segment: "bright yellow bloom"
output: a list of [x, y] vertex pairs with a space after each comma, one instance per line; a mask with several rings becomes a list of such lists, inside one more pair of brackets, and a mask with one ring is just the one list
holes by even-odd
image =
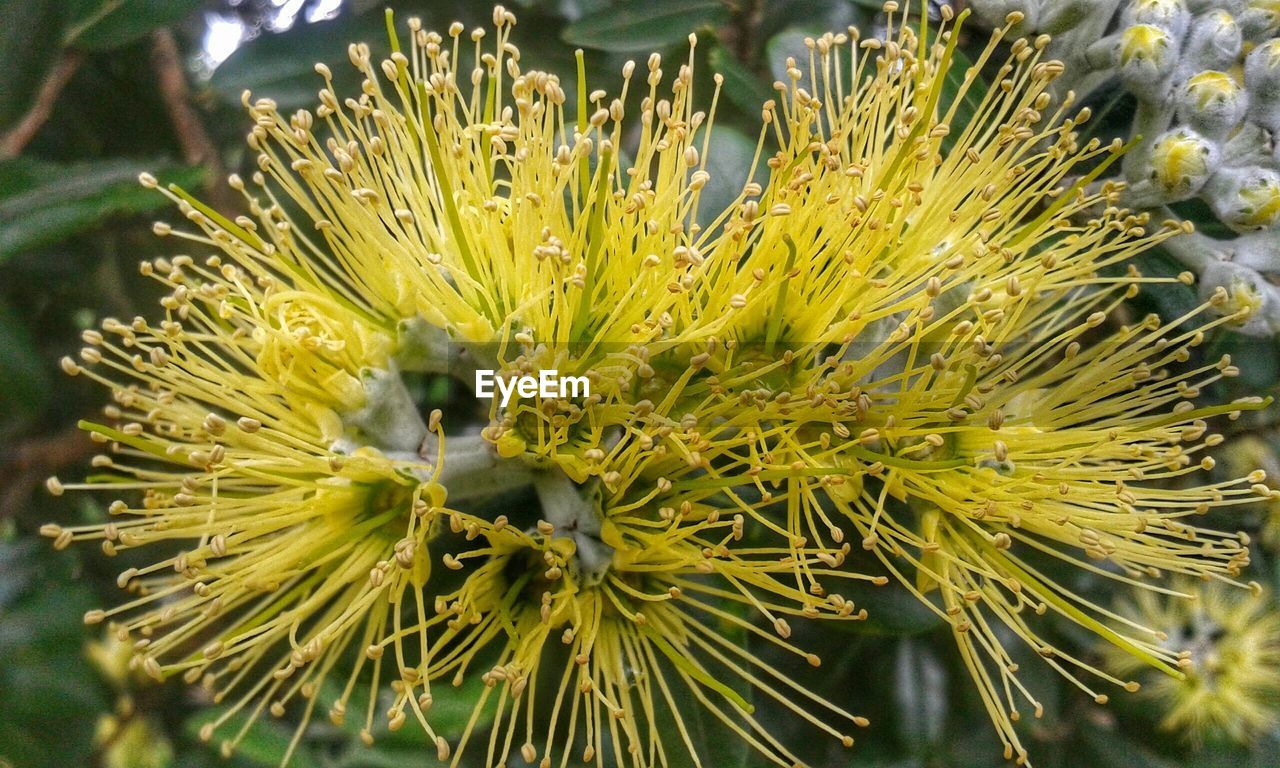
[[[575, 114], [556, 75], [521, 69], [510, 12], [495, 8], [496, 42], [455, 23], [444, 37], [410, 22], [408, 44], [377, 64], [361, 44], [349, 56], [365, 77], [358, 98], [339, 97], [323, 64], [319, 108], [282, 117], [270, 100], [246, 98], [259, 170], [243, 190], [249, 215], [230, 220], [174, 188], [167, 190], [194, 229], [156, 225], [206, 254], [145, 262], [142, 270], [169, 287], [163, 321], [108, 321], [64, 367], [111, 389], [110, 425], [84, 425], [109, 451], [85, 484], [49, 486], [141, 493], [141, 502], [113, 501], [110, 524], [45, 530], [56, 542], [101, 539], [105, 552], [180, 541], [183, 551], [120, 577], [137, 599], [86, 619], [113, 619], [150, 675], [201, 681], [232, 707], [204, 733], [207, 738], [238, 711], [279, 713], [296, 700], [304, 715], [295, 743], [330, 677], [347, 681], [328, 709], [336, 722], [358, 709], [371, 740], [380, 682], [391, 679], [390, 728], [415, 719], [456, 764], [477, 731], [489, 726], [486, 765], [520, 756], [545, 764], [628, 753], [634, 765], [665, 765], [679, 751], [701, 758], [685, 723], [692, 699], [774, 763], [792, 765], [795, 751], [759, 723], [735, 685], [748, 685], [847, 746], [861, 721], [725, 638], [724, 630], [751, 634], [816, 663], [790, 640], [792, 620], [843, 621], [866, 615], [838, 593], [856, 540], [949, 622], [1010, 755], [1026, 759], [1013, 727], [1016, 681], [993, 625], [1003, 622], [1062, 671], [1100, 672], [1047, 646], [1028, 614], [1054, 611], [1159, 667], [1172, 660], [1149, 640], [1107, 629], [1103, 612], [1037, 572], [1023, 553], [1043, 549], [1092, 572], [1109, 560], [1126, 582], [1170, 572], [1234, 579], [1248, 557], [1238, 538], [1195, 527], [1187, 516], [1256, 497], [1258, 477], [1194, 486], [1195, 456], [1214, 443], [1202, 419], [1261, 403], [1197, 408], [1189, 402], [1207, 382], [1236, 373], [1225, 359], [1166, 373], [1190, 358], [1204, 331], [1184, 331], [1224, 295], [1174, 321], [1108, 325], [1108, 318], [1139, 285], [1167, 282], [1123, 270], [1128, 258], [1179, 230], [1113, 207], [1119, 189], [1092, 183], [1122, 148], [1078, 143], [1073, 129], [1086, 118], [1048, 91], [1063, 65], [1041, 59], [1046, 40], [1018, 41], [971, 120], [952, 126], [963, 99], [944, 100], [959, 24], [933, 30], [890, 24], [885, 39], [860, 40], [855, 31], [808, 40], [808, 62], [791, 61], [777, 101], [767, 103], [749, 182], [727, 209], [699, 219], [714, 113], [696, 110], [691, 56], [665, 87], [662, 57], [625, 67], [622, 93], [590, 92], [579, 70]], [[508, 376], [552, 370], [589, 379], [590, 396], [534, 397], [441, 413], [414, 393], [414, 377], [465, 376], [477, 367]], [[430, 707], [440, 686], [475, 673], [487, 685], [461, 741], [433, 729]], [[558, 682], [549, 712], [534, 704], [540, 669]], [[515, 488], [522, 499], [499, 514], [479, 501]], [[1017, 19], [1014, 15], [977, 61], [984, 67]], [[375, 681], [369, 702], [352, 699], [363, 679]], [[349, 648], [363, 648], [352, 670], [339, 663]]]
[[[791, 571], [778, 550], [753, 550], [749, 561], [725, 551], [718, 558], [704, 553], [741, 534], [741, 520], [705, 520], [696, 526], [628, 527], [607, 520], [599, 534], [565, 530], [543, 520], [530, 534], [505, 524], [458, 516], [457, 525], [484, 544], [444, 563], [451, 568], [465, 569], [472, 560], [479, 563], [457, 591], [437, 596], [436, 615], [423, 625], [399, 630], [405, 636], [421, 633], [426, 679], [403, 679], [390, 713], [394, 724], [408, 708], [429, 730], [432, 681], [453, 679], [456, 684], [479, 657], [489, 659], [482, 677], [487, 685], [458, 749], [466, 748], [482, 712], [492, 715], [485, 765], [500, 765], [516, 750], [529, 762], [547, 766], [577, 752], [590, 764], [607, 741], [607, 752], [644, 766], [665, 764], [686, 753], [698, 764], [701, 758], [687, 720], [702, 707], [772, 762], [789, 766], [799, 759], [753, 716], [754, 708], [739, 692], [749, 685], [847, 746], [854, 744], [848, 729], [868, 722], [809, 692], [803, 685], [758, 660], [742, 645], [748, 633], [818, 666], [821, 659], [788, 642], [791, 620], [806, 614], [797, 606], [805, 597], [779, 579]], [[613, 550], [607, 569], [591, 571], [580, 547]], [[837, 600], [825, 614], [831, 620], [866, 618], [850, 602]], [[744, 618], [742, 608], [759, 610], [771, 619], [775, 634]], [[378, 657], [394, 636], [370, 647], [368, 653]], [[564, 668], [545, 669], [558, 656]]]

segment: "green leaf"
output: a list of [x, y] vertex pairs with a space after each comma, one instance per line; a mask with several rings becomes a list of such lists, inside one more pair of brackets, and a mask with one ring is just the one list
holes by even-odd
[[1213, 360], [1229, 354], [1240, 366], [1240, 376], [1228, 381], [1235, 397], [1257, 394], [1261, 395], [1275, 390], [1280, 382], [1280, 350], [1272, 337], [1257, 338], [1243, 335], [1228, 329], [1221, 329], [1214, 332], [1204, 354], [1205, 359]]
[[0, 390], [0, 422], [18, 415], [30, 417], [42, 411], [48, 402], [50, 389], [50, 374], [36, 349], [35, 341], [26, 322], [5, 302], [0, 299], [0, 380], [6, 383]]
[[844, 31], [848, 26], [855, 26], [866, 32], [872, 28], [875, 16], [881, 12], [882, 0], [874, 0], [875, 6], [872, 12], [851, 0], [771, 0], [763, 5], [758, 33], [762, 39], [769, 39], [781, 31], [798, 23], [807, 29], [812, 29], [819, 35], [827, 31], [836, 32]]
[[[433, 681], [431, 686], [432, 704], [427, 716], [433, 730], [454, 744], [464, 731], [480, 698], [487, 688], [480, 674], [468, 674], [460, 686], [454, 687], [448, 679]], [[380, 713], [374, 718], [372, 733], [378, 751], [386, 753], [407, 749], [428, 750], [434, 755], [435, 749], [433, 742], [410, 714], [408, 723], [402, 728], [393, 732], [387, 728], [387, 719]], [[339, 698], [345, 677], [335, 675], [327, 679], [321, 687], [319, 709], [326, 710]], [[355, 738], [365, 726], [364, 711], [352, 705], [340, 728], [352, 737], [353, 743], [358, 743]], [[482, 733], [492, 720], [496, 710], [497, 695], [493, 691], [476, 722], [476, 733]], [[360, 682], [350, 697], [350, 702], [367, 702], [371, 696], [368, 683]], [[365, 752], [364, 746], [356, 746], [356, 752]]]
[[0, 571], [20, 584], [0, 592], [0, 695], [0, 765], [28, 768], [59, 768], [70, 765], [90, 765], [95, 721], [107, 708], [98, 678], [82, 652], [86, 633], [80, 616], [95, 603], [89, 585], [68, 568], [69, 553], [58, 554], [36, 542], [0, 542]]
[[[477, 703], [487, 688], [480, 674], [468, 674], [460, 686], [454, 687], [446, 680], [434, 681], [431, 687], [433, 702], [427, 716], [432, 728], [454, 744], [464, 731]], [[393, 747], [399, 745], [417, 745], [424, 749], [431, 741], [423, 730], [414, 723], [410, 717], [411, 722], [399, 731], [389, 733], [385, 727], [385, 718], [375, 720], [375, 736], [379, 742]], [[484, 733], [484, 729], [491, 723], [496, 710], [497, 694], [492, 693], [476, 723], [476, 733]], [[431, 753], [436, 748], [430, 746]]]
[[804, 63], [800, 70], [807, 72], [808, 51], [804, 43], [805, 38], [819, 36], [824, 30], [820, 24], [808, 23], [787, 27], [771, 37], [766, 44], [765, 51], [770, 73], [775, 81], [790, 82], [787, 72], [786, 60], [788, 56]]
[[[113, 215], [140, 214], [166, 206], [169, 202], [155, 191], [142, 188], [137, 181], [138, 174], [157, 165], [122, 159], [95, 161], [71, 165], [61, 165], [23, 158], [0, 162], [0, 240], [0, 264], [19, 253], [58, 242], [100, 224]], [[197, 184], [204, 172], [197, 168], [171, 168], [159, 172], [162, 182], [176, 182], [185, 186]]]
[[589, 14], [606, 9], [609, 4], [609, 0], [558, 0], [558, 2], [547, 2], [549, 6], [553, 5], [557, 7], [561, 15], [569, 21], [575, 21]]
[[1093, 757], [1085, 763], [1100, 768], [1176, 768], [1177, 764], [1147, 750], [1144, 746], [1133, 741], [1122, 734], [1097, 728], [1083, 727], [1080, 731], [1086, 750]]
[[[1179, 282], [1145, 284], [1134, 302], [1140, 310], [1157, 313], [1164, 321], [1172, 321], [1193, 311], [1200, 303], [1196, 288]], [[1133, 262], [1144, 275], [1152, 277], [1174, 278], [1186, 268], [1160, 246], [1140, 254]]]
[[709, 54], [709, 62], [713, 71], [720, 74], [725, 78], [721, 94], [724, 98], [748, 115], [754, 116], [758, 114], [763, 104], [774, 96], [772, 89], [722, 45], [716, 43]]
[[[256, 719], [240, 741], [235, 746], [234, 755], [242, 761], [254, 765], [277, 768], [287, 752], [294, 733], [294, 726], [264, 715]], [[222, 739], [232, 739], [245, 724], [246, 714], [240, 713], [228, 719], [217, 731], [208, 746], [215, 750], [219, 750]], [[321, 763], [308, 748], [305, 736], [293, 752], [288, 765], [292, 768], [320, 768]], [[203, 725], [214, 721], [222, 714], [220, 709], [203, 710], [185, 721], [184, 729], [189, 736], [196, 737]]]
[[988, 87], [979, 74], [967, 90], [961, 94], [967, 72], [973, 65], [972, 60], [958, 47], [954, 50], [951, 65], [945, 75], [938, 110], [943, 115], [950, 109], [952, 104], [958, 102], [955, 113], [951, 121], [951, 132], [942, 139], [941, 146], [944, 153], [950, 150], [964, 130], [977, 114]]
[[61, 52], [58, 42], [63, 22], [64, 10], [61, 3], [51, 0], [0, 0], [0, 112], [0, 130], [14, 124], [28, 110], [34, 95]]
[[[737, 129], [718, 123], [712, 130], [706, 161], [706, 169], [712, 178], [700, 193], [698, 208], [698, 222], [705, 227], [709, 226], [724, 209], [732, 204], [748, 181], [747, 176], [755, 150], [756, 142]], [[764, 163], [769, 158], [763, 157], [753, 179], [763, 184], [767, 178], [767, 169]]]
[[938, 745], [943, 736], [947, 712], [946, 671], [937, 656], [928, 644], [915, 638], [906, 638], [899, 642], [895, 668], [894, 700], [896, 705], [900, 735], [913, 754], [927, 754]]
[[264, 34], [243, 45], [216, 69], [210, 81], [210, 87], [229, 103], [239, 104], [243, 91], [248, 90], [256, 97], [272, 98], [283, 112], [314, 107], [318, 102], [317, 93], [325, 84], [313, 68], [318, 61], [332, 64], [335, 87], [341, 95], [357, 94], [360, 75], [349, 63], [346, 52], [350, 44], [360, 42], [369, 44], [377, 57], [389, 48], [383, 14], [372, 13], [363, 15], [343, 15], [333, 20], [297, 25], [284, 33]]
[[69, 4], [72, 15], [63, 34], [63, 44], [93, 50], [105, 50], [119, 47], [136, 41], [154, 30], [182, 20], [203, 5], [202, 0], [73, 0]]
[[879, 587], [864, 581], [850, 582], [842, 586], [841, 593], [846, 599], [852, 600], [857, 608], [868, 610], [868, 619], [859, 621], [834, 622], [832, 626], [836, 629], [861, 634], [898, 636], [917, 635], [943, 628], [946, 623], [939, 615], [922, 603], [908, 590], [904, 588], [890, 575], [890, 583]]
[[657, 0], [653, 2], [629, 2], [590, 14], [567, 26], [562, 33], [562, 39], [572, 45], [616, 51], [634, 51], [661, 48], [684, 41], [690, 33], [724, 24], [729, 18], [728, 10], [720, 0]]

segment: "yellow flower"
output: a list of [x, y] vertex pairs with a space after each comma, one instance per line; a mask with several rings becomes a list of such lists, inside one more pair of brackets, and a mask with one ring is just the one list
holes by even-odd
[[[1160, 726], [1194, 744], [1217, 739], [1246, 742], [1280, 723], [1280, 619], [1264, 593], [1252, 595], [1224, 588], [1219, 584], [1202, 585], [1181, 581], [1172, 585], [1176, 593], [1141, 592], [1117, 606], [1121, 617], [1159, 630], [1159, 645], [1176, 654], [1185, 678], [1146, 674], [1142, 695], [1159, 706], [1164, 715]], [[1121, 675], [1141, 674], [1140, 665], [1124, 654], [1107, 653], [1108, 662]]]
[[[663, 764], [684, 752], [699, 761], [699, 751], [687, 719], [703, 708], [772, 762], [785, 766], [798, 762], [791, 749], [754, 717], [754, 707], [741, 693], [749, 688], [774, 700], [814, 728], [851, 747], [849, 727], [866, 727], [867, 721], [808, 691], [803, 684], [756, 658], [733, 635], [752, 635], [818, 666], [822, 660], [789, 642], [790, 621], [809, 614], [798, 606], [813, 599], [783, 582], [792, 569], [785, 550], [755, 549], [749, 559], [706, 550], [723, 547], [713, 535], [740, 536], [742, 520], [704, 518], [695, 526], [636, 524], [608, 516], [601, 531], [572, 530], [541, 520], [532, 532], [459, 514], [452, 522], [481, 545], [445, 562], [449, 568], [473, 569], [457, 591], [436, 596], [436, 615], [420, 626], [404, 626], [403, 634], [422, 633], [424, 664], [402, 679], [390, 711], [394, 728], [407, 708], [429, 729], [433, 681], [451, 679], [456, 683], [476, 660], [486, 659], [482, 678], [487, 686], [457, 747], [459, 754], [469, 745], [482, 713], [493, 713], [485, 764], [503, 764], [517, 750], [527, 762], [546, 766], [575, 751], [588, 763], [607, 745], [607, 754], [630, 754], [642, 765]], [[837, 597], [823, 601], [828, 620], [859, 620], [867, 615]], [[762, 629], [743, 615], [757, 609], [769, 618], [775, 632]], [[368, 654], [379, 658], [389, 638], [368, 648]], [[823, 564], [802, 553], [806, 566]], [[559, 657], [562, 667], [545, 668]], [[451, 752], [442, 742], [441, 756]]]
[[[193, 229], [157, 228], [213, 255], [147, 261], [142, 269], [169, 288], [161, 322], [107, 320], [66, 372], [90, 377], [113, 392], [107, 423], [83, 425], [108, 450], [86, 482], [48, 486], [142, 495], [111, 502], [112, 523], [44, 530], [57, 544], [100, 539], [104, 550], [182, 548], [120, 578], [136, 599], [85, 618], [116, 621], [149, 675], [200, 681], [230, 707], [201, 734], [209, 738], [236, 713], [302, 709], [296, 744], [330, 677], [347, 681], [327, 706], [334, 722], [359, 709], [371, 741], [380, 687], [390, 679], [389, 729], [415, 719], [454, 764], [487, 726], [486, 765], [503, 764], [512, 753], [549, 766], [581, 748], [586, 759], [631, 753], [637, 765], [660, 765], [682, 750], [701, 760], [684, 718], [703, 707], [774, 764], [795, 764], [795, 749], [758, 721], [737, 686], [748, 686], [847, 746], [862, 719], [819, 697], [724, 635], [748, 633], [816, 664], [817, 658], [790, 642], [792, 620], [847, 621], [866, 616], [833, 587], [848, 578], [853, 538], [947, 619], [1011, 756], [1026, 759], [1013, 727], [1016, 681], [993, 625], [1003, 622], [1062, 671], [1101, 672], [1050, 647], [1020, 608], [1056, 612], [1157, 666], [1170, 666], [1167, 652], [1103, 626], [1096, 608], [1036, 571], [1021, 555], [1040, 548], [1089, 571], [1103, 570], [1080, 556], [1114, 563], [1123, 582], [1167, 572], [1234, 579], [1248, 559], [1238, 538], [1194, 526], [1191, 514], [1255, 498], [1260, 476], [1195, 486], [1209, 416], [1262, 406], [1256, 401], [1198, 408], [1189, 403], [1205, 384], [1237, 372], [1226, 359], [1171, 374], [1216, 322], [1199, 319], [1228, 300], [1218, 294], [1186, 317], [1110, 328], [1106, 319], [1138, 286], [1169, 282], [1122, 270], [1131, 256], [1179, 231], [1115, 207], [1120, 188], [1093, 184], [1122, 147], [1078, 143], [1073, 129], [1089, 117], [1049, 91], [1063, 65], [1042, 59], [1047, 39], [1015, 41], [972, 120], [958, 124], [963, 97], [945, 97], [957, 40], [949, 8], [940, 31], [890, 23], [886, 38], [861, 40], [854, 31], [807, 40], [807, 63], [791, 59], [777, 100], [766, 103], [749, 182], [726, 209], [699, 219], [720, 78], [707, 113], [696, 109], [692, 54], [665, 87], [661, 56], [625, 66], [617, 98], [588, 89], [580, 58], [575, 116], [557, 75], [521, 69], [512, 13], [494, 9], [495, 41], [455, 23], [443, 37], [410, 20], [408, 44], [380, 63], [354, 44], [350, 61], [365, 77], [358, 97], [340, 98], [324, 65], [319, 108], [282, 117], [270, 100], [245, 97], [258, 169], [243, 190], [249, 215], [228, 219], [175, 188], [165, 189]], [[492, 368], [503, 379], [553, 370], [589, 381], [590, 393], [521, 397], [442, 412], [414, 392], [413, 379]], [[429, 710], [440, 685], [475, 673], [487, 686], [463, 735], [438, 733]], [[1014, 13], [962, 80], [969, 89], [1020, 16]], [[373, 680], [369, 701], [354, 700], [359, 681]], [[559, 680], [545, 707], [533, 689]], [[640, 90], [639, 115], [627, 118], [631, 90]]]
[[95, 741], [101, 748], [101, 764], [106, 768], [165, 768], [173, 764], [174, 749], [158, 725], [132, 712], [129, 704], [126, 711], [118, 715], [103, 715], [97, 725]]

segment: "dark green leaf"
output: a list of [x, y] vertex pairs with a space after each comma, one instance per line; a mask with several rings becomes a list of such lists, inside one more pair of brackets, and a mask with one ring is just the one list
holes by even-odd
[[[711, 178], [700, 194], [698, 222], [705, 227], [710, 226], [717, 216], [735, 200], [748, 180], [747, 175], [755, 152], [756, 142], [737, 129], [717, 124], [712, 131], [705, 167]], [[763, 158], [754, 179], [762, 184], [767, 176]]]
[[926, 754], [936, 747], [942, 737], [947, 711], [946, 672], [932, 648], [926, 643], [914, 638], [906, 638], [899, 642], [895, 668], [895, 681], [894, 690], [900, 734], [904, 742], [914, 754]]
[[313, 107], [318, 103], [317, 92], [324, 87], [324, 81], [313, 70], [318, 61], [332, 64], [336, 90], [348, 94], [358, 91], [359, 74], [349, 64], [346, 51], [351, 43], [366, 42], [376, 51], [387, 49], [386, 28], [382, 14], [370, 13], [361, 16], [346, 15], [327, 21], [298, 25], [286, 32], [275, 34], [264, 34], [242, 46], [214, 72], [209, 85], [228, 102], [239, 104], [242, 91], [249, 90], [254, 96], [274, 99], [283, 112]]
[[71, 16], [63, 34], [63, 45], [96, 50], [116, 48], [138, 40], [154, 30], [182, 20], [202, 6], [202, 0], [74, 0], [70, 4]]
[[[20, 252], [55, 243], [98, 225], [112, 215], [144, 213], [168, 205], [167, 200], [155, 191], [142, 188], [137, 181], [138, 173], [157, 166], [130, 160], [104, 160], [66, 166], [20, 158], [0, 163], [0, 245], [0, 264]], [[173, 181], [186, 186], [199, 183], [202, 170], [189, 168], [171, 168], [157, 173], [163, 181]]]
[[819, 36], [824, 30], [821, 24], [807, 23], [787, 27], [770, 38], [765, 47], [765, 51], [770, 73], [775, 81], [790, 82], [788, 75], [786, 62], [788, 58], [794, 58], [798, 61], [805, 60], [807, 70], [807, 49], [804, 43], [805, 38]]
[[[471, 674], [466, 678], [461, 686], [455, 687], [442, 682], [432, 685], [433, 702], [430, 713], [432, 727], [450, 739], [455, 739], [464, 731], [478, 701], [486, 688], [480, 674]], [[492, 721], [493, 708], [487, 705], [485, 711], [477, 721], [476, 728], [484, 728]], [[497, 697], [491, 696], [489, 704]]]
[[71, 765], [90, 765], [94, 724], [106, 707], [97, 678], [82, 652], [85, 635], [81, 615], [94, 604], [88, 585], [74, 578], [64, 566], [68, 557], [39, 544], [0, 542], [0, 564], [7, 579], [11, 575], [25, 584], [0, 595], [0, 697], [0, 764], [33, 768], [60, 768]]
[[1099, 729], [1084, 728], [1080, 730], [1084, 738], [1085, 745], [1093, 758], [1086, 763], [1097, 768], [1177, 768], [1175, 763], [1154, 754], [1141, 745], [1116, 732], [1103, 732]]
[[20, 542], [0, 541], [0, 573], [5, 574], [4, 579], [0, 579], [0, 615], [8, 614], [14, 604], [26, 592], [38, 575], [36, 559], [41, 547], [39, 542], [30, 540]]
[[[264, 715], [256, 719], [240, 741], [235, 746], [234, 753], [241, 761], [254, 765], [273, 767], [279, 766], [288, 749], [294, 734], [294, 725], [286, 724]], [[218, 728], [210, 745], [215, 749], [220, 749], [221, 739], [232, 739], [245, 724], [245, 714], [239, 713], [229, 719]], [[321, 764], [308, 748], [304, 739], [293, 752], [288, 765], [292, 768], [319, 768]], [[197, 735], [204, 724], [214, 722], [222, 714], [220, 709], [204, 710], [187, 720], [184, 727], [190, 737]]]
[[[1172, 321], [1193, 311], [1200, 303], [1195, 287], [1186, 285], [1180, 282], [1173, 281], [1149, 284], [1143, 287], [1135, 302], [1139, 308], [1148, 312], [1155, 311], [1164, 321]], [[1162, 248], [1156, 248], [1143, 253], [1135, 259], [1134, 264], [1145, 275], [1150, 277], [1173, 278], [1186, 269]]]
[[972, 84], [965, 90], [964, 85], [967, 71], [974, 65], [972, 61], [961, 49], [955, 48], [951, 64], [945, 75], [939, 107], [939, 112], [944, 115], [955, 103], [955, 111], [950, 123], [951, 131], [942, 141], [942, 149], [945, 154], [950, 149], [976, 115], [988, 87], [978, 72]]
[[773, 92], [770, 87], [741, 62], [724, 46], [718, 44], [713, 47], [709, 56], [709, 62], [713, 71], [725, 77], [721, 96], [748, 115], [755, 116], [765, 102], [773, 97]]
[[632, 51], [661, 48], [684, 41], [690, 33], [718, 26], [727, 22], [729, 14], [721, 0], [657, 0], [653, 2], [630, 2], [590, 14], [567, 26], [562, 33], [562, 39], [573, 45], [607, 50]]
[[39, 413], [47, 403], [49, 395], [50, 375], [36, 349], [35, 341], [26, 322], [6, 303], [0, 300], [0, 379], [6, 383], [0, 391], [0, 419], [7, 419], [16, 416], [30, 417]]
[[[433, 730], [454, 743], [465, 730], [481, 696], [487, 689], [480, 674], [471, 674], [466, 677], [461, 685], [456, 687], [446, 680], [433, 682], [431, 689], [433, 701], [428, 715]], [[375, 717], [372, 733], [380, 752], [393, 752], [409, 748], [429, 751], [434, 755], [435, 748], [431, 738], [410, 718], [409, 724], [394, 732], [388, 730], [386, 717]], [[339, 698], [342, 687], [338, 678], [330, 677], [321, 688], [320, 697], [321, 708], [326, 709]], [[495, 711], [496, 696], [491, 695], [475, 724], [480, 733], [491, 722]], [[364, 727], [363, 711], [358, 716], [352, 715], [345, 718], [341, 728], [354, 739]], [[359, 684], [350, 698], [354, 702], [368, 702], [370, 693], [368, 684]]]
[[876, 0], [874, 13], [849, 0], [771, 0], [763, 5], [763, 13], [759, 28], [762, 39], [769, 39], [781, 31], [802, 21], [802, 26], [813, 30], [817, 36], [827, 31], [838, 32], [855, 25], [865, 31], [869, 30], [874, 14], [880, 12], [882, 3]]
[[[1228, 354], [1237, 362], [1243, 361], [1239, 376], [1229, 382], [1233, 389], [1239, 389], [1239, 396], [1272, 392], [1280, 383], [1280, 351], [1272, 337], [1256, 338], [1225, 329], [1215, 332], [1204, 354], [1207, 359], [1216, 359]], [[1154, 286], [1159, 289], [1165, 286]]]
[[1172, 203], [1169, 207], [1179, 218], [1187, 220], [1194, 224], [1198, 233], [1211, 238], [1226, 240], [1233, 239], [1237, 234], [1223, 223], [1204, 200], [1199, 197]]
[[[706, 706], [699, 701], [682, 681], [675, 667], [667, 662], [655, 648], [664, 678], [668, 681], [674, 706], [659, 692], [655, 692], [654, 724], [660, 733], [671, 735], [666, 739], [668, 764], [672, 768], [691, 768], [697, 765], [736, 767], [750, 765], [751, 750], [748, 744]], [[738, 675], [702, 655], [696, 659], [708, 674], [729, 688], [749, 706], [754, 706], [753, 688]], [[741, 716], [736, 706], [720, 693], [705, 687], [700, 688], [704, 696], [730, 718], [740, 721]], [[748, 640], [745, 629], [722, 620], [714, 629], [722, 636], [740, 646], [746, 647]], [[676, 718], [681, 719], [699, 759], [695, 760], [689, 755], [688, 747], [680, 737]]]
[[910, 592], [902, 587], [890, 575], [890, 582], [884, 586], [875, 586], [867, 582], [850, 582], [842, 587], [841, 592], [845, 598], [852, 600], [859, 609], [864, 608], [869, 612], [866, 620], [834, 623], [833, 626], [849, 632], [893, 636], [916, 635], [935, 630], [945, 626], [945, 622], [938, 614], [922, 603]]

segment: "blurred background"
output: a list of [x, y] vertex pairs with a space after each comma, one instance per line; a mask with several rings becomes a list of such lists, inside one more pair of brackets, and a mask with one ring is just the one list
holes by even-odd
[[[156, 288], [137, 274], [137, 263], [173, 246], [150, 232], [153, 220], [169, 216], [163, 196], [139, 188], [135, 177], [144, 170], [197, 192], [216, 209], [239, 212], [223, 180], [250, 162], [242, 140], [249, 126], [239, 103], [243, 89], [279, 100], [282, 112], [315, 105], [317, 60], [331, 64], [341, 89], [357, 87], [345, 57], [351, 40], [386, 50], [382, 3], [369, 0], [0, 0], [0, 767], [276, 766], [292, 733], [289, 723], [266, 718], [229, 761], [195, 737], [211, 710], [196, 691], [148, 683], [127, 669], [127, 651], [80, 622], [84, 610], [120, 601], [113, 564], [89, 546], [57, 552], [35, 534], [42, 523], [100, 520], [105, 514], [93, 499], [75, 493], [54, 500], [41, 487], [46, 476], [81, 477], [93, 449], [74, 423], [97, 412], [107, 395], [85, 379], [62, 376], [56, 361], [79, 348], [79, 332], [106, 318], [153, 314]], [[695, 55], [704, 80], [715, 70], [725, 77], [711, 160], [712, 175], [727, 192], [709, 206], [733, 198], [754, 150], [760, 106], [791, 55], [802, 55], [804, 37], [853, 24], [874, 28], [880, 3], [857, 0], [510, 0], [520, 20], [514, 35], [526, 65], [571, 75], [574, 47], [586, 49], [592, 88], [616, 89], [623, 61], [656, 50], [684, 59], [690, 30], [701, 35]], [[998, 745], [943, 626], [902, 591], [864, 596], [873, 618], [848, 630], [795, 638], [827, 659], [821, 686], [849, 710], [870, 715], [874, 725], [852, 753], [816, 759], [831, 765], [988, 767], [1000, 763]], [[1098, 706], [1039, 664], [1025, 663], [1022, 675], [1046, 701], [1046, 716], [1025, 728], [1038, 767], [1280, 766], [1280, 669], [1265, 655], [1258, 676], [1276, 675], [1270, 684], [1223, 692], [1264, 713], [1260, 724], [1236, 734], [1166, 720], [1178, 696], [1113, 696], [1109, 707]], [[317, 724], [292, 763], [300, 768], [435, 765], [434, 751], [412, 727], [364, 748], [355, 731]], [[1273, 604], [1243, 622], [1196, 615], [1171, 628], [1226, 668], [1278, 638], [1240, 635], [1275, 625]], [[1276, 392], [1280, 358], [1275, 339], [1220, 330], [1206, 343], [1211, 354], [1233, 353], [1244, 372], [1213, 398]], [[1225, 425], [1231, 437], [1219, 460], [1229, 471], [1276, 466], [1275, 410]], [[1220, 524], [1257, 533], [1253, 579], [1274, 588], [1280, 518], [1261, 505]], [[401, 20], [414, 14], [441, 31], [457, 18], [470, 25], [489, 24], [489, 0], [390, 2]], [[1087, 98], [1101, 116], [1087, 130], [1105, 140], [1127, 134], [1134, 100], [1123, 88], [1103, 82]], [[1131, 312], [1181, 313], [1196, 303], [1194, 288], [1163, 286], [1136, 299]], [[437, 702], [437, 728], [461, 727], [472, 691], [462, 688], [455, 702]], [[1168, 253], [1145, 254], [1143, 269], [1172, 275], [1182, 268]], [[750, 765], [748, 755], [729, 746], [722, 751], [723, 766]], [[1073, 587], [1108, 603], [1109, 591], [1087, 580]], [[1213, 231], [1212, 213], [1189, 207], [1184, 215]], [[986, 37], [974, 28], [961, 48], [974, 56]]]

